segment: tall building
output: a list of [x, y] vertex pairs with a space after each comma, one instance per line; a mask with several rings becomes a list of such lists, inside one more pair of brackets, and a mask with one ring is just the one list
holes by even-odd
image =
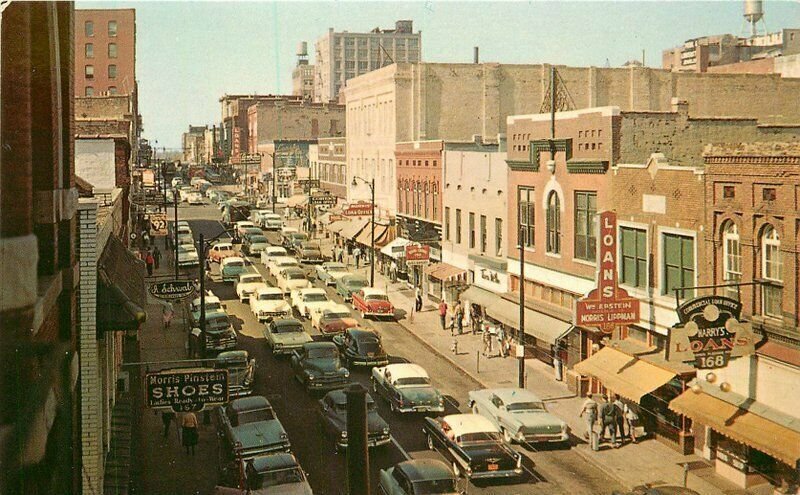
[[125, 94], [132, 95], [136, 93], [136, 18], [134, 9], [81, 9], [75, 11], [75, 96], [91, 96], [105, 94]]
[[347, 80], [393, 63], [404, 62], [417, 62], [421, 60], [421, 32], [413, 33], [413, 20], [398, 20], [394, 29], [388, 30], [374, 29], [368, 33], [335, 32], [331, 27], [327, 34], [317, 40], [315, 47], [316, 57], [314, 68], [314, 101], [326, 102], [338, 99], [340, 91]]
[[313, 100], [314, 88], [314, 65], [309, 64], [307, 56], [307, 42], [304, 41], [299, 43], [297, 54], [298, 58], [296, 67], [293, 69], [292, 76], [293, 85], [292, 96], [301, 96], [305, 99], [309, 99]]

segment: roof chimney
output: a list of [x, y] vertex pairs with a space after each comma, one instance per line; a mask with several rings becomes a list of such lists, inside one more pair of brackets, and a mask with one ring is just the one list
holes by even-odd
[[474, 49], [474, 62], [475, 64], [479, 64], [479, 47], [475, 46]]

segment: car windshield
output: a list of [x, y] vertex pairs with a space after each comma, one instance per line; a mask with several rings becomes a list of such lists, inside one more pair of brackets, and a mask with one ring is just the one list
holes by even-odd
[[275, 416], [273, 411], [270, 407], [269, 408], [261, 409], [246, 411], [236, 414], [235, 419], [236, 424], [232, 426], [237, 426], [262, 421], [267, 421], [274, 420]]
[[217, 361], [216, 366], [217, 369], [224, 369], [235, 370], [245, 368], [248, 364], [246, 360], [242, 359], [243, 360], [227, 360]]
[[225, 250], [232, 250], [233, 248], [231, 244], [219, 244], [214, 246], [215, 249], [224, 251]]
[[263, 293], [258, 296], [258, 300], [263, 301], [282, 300], [284, 296], [280, 293]]
[[304, 302], [324, 302], [328, 300], [327, 295], [323, 294], [308, 294], [303, 297]]
[[469, 444], [500, 442], [501, 440], [500, 434], [496, 432], [476, 432], [472, 433], [467, 433], [460, 436], [457, 442], [462, 445]]
[[191, 253], [195, 252], [195, 250], [193, 246], [189, 245], [179, 245], [178, 249], [180, 253]]
[[240, 283], [255, 283], [262, 282], [262, 279], [260, 275], [248, 275], [250, 276], [241, 277], [240, 279]]
[[304, 477], [302, 471], [298, 466], [290, 468], [260, 473], [253, 476], [254, 480], [249, 480], [250, 489], [257, 490], [276, 486], [304, 482]]
[[377, 341], [362, 341], [358, 343], [358, 347], [361, 352], [374, 354], [383, 352], [380, 343]]
[[547, 410], [543, 402], [521, 402], [519, 403], [514, 403], [506, 405], [509, 412], [542, 412]]
[[407, 377], [401, 378], [396, 380], [396, 386], [425, 386], [430, 385], [430, 381], [428, 377]]
[[368, 281], [364, 279], [351, 279], [346, 282], [346, 286], [353, 288], [359, 289], [368, 285]]
[[304, 330], [302, 324], [286, 324], [282, 325], [275, 325], [273, 333], [283, 334], [303, 332]]
[[296, 266], [297, 264], [298, 263], [294, 260], [284, 260], [277, 263], [278, 267], [283, 267]]
[[343, 272], [347, 271], [347, 267], [343, 265], [328, 265], [326, 269], [329, 272]]
[[386, 295], [382, 294], [369, 294], [371, 295], [367, 295], [366, 299], [370, 301], [388, 301], [388, 297]]
[[250, 242], [253, 244], [264, 244], [268, 242], [266, 237], [262, 235], [254, 235], [250, 237]]
[[307, 355], [308, 359], [329, 359], [338, 357], [338, 351], [334, 348], [317, 348], [313, 349], [309, 349]]
[[[221, 308], [221, 303], [219, 302], [206, 302], [205, 307], [207, 312], [209, 311], [222, 309]], [[199, 309], [199, 304], [198, 306], [198, 311]]]
[[292, 239], [296, 242], [301, 242], [307, 240], [308, 240], [308, 236], [306, 234], [302, 233], [293, 233], [292, 235], [291, 233]]
[[414, 490], [414, 494], [419, 495], [432, 495], [446, 493], [453, 493], [457, 492], [456, 481], [455, 479], [442, 479], [440, 480], [430, 480], [418, 481], [413, 483]]
[[349, 312], [341, 311], [343, 312], [329, 312], [325, 313], [324, 317], [327, 319], [339, 319], [351, 317]]
[[301, 272], [291, 272], [287, 273], [287, 278], [292, 280], [296, 280], [305, 279], [305, 274]]
[[227, 263], [225, 265], [226, 269], [228, 267], [244, 267], [244, 262], [242, 261], [235, 260]]
[[220, 331], [230, 327], [230, 323], [226, 315], [222, 317], [215, 318], [207, 321], [207, 329], [210, 330]]

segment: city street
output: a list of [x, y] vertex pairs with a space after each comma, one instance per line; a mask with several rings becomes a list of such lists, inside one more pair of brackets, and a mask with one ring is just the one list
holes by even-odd
[[[223, 302], [239, 335], [239, 348], [245, 349], [258, 361], [254, 393], [266, 396], [274, 406], [289, 435], [293, 450], [309, 475], [309, 481], [317, 494], [344, 494], [346, 473], [346, 455], [335, 453], [332, 441], [323, 436], [317, 413], [317, 396], [312, 397], [293, 379], [286, 357], [274, 358], [268, 350], [262, 334], [263, 325], [258, 323], [247, 305], [238, 301], [232, 284], [215, 281], [217, 266], [212, 264], [212, 282], [206, 284]], [[469, 493], [593, 494], [608, 493], [621, 487], [601, 472], [589, 465], [569, 448], [550, 446], [532, 448], [514, 447], [523, 454], [526, 479], [519, 483], [483, 483], [468, 488]], [[362, 325], [376, 329], [381, 335], [392, 362], [414, 362], [423, 365], [431, 376], [433, 383], [446, 397], [446, 414], [469, 411], [465, 403], [468, 391], [480, 388], [477, 384], [439, 356], [431, 352], [397, 322], [366, 320], [356, 317]], [[377, 489], [378, 472], [408, 458], [438, 457], [437, 453], [427, 450], [422, 432], [422, 416], [393, 414], [384, 400], [377, 399], [379, 413], [390, 425], [393, 443], [370, 450], [370, 471], [373, 489]], [[207, 238], [217, 235], [224, 229], [217, 219], [220, 211], [212, 206], [180, 206], [179, 219], [188, 220], [196, 237], [201, 233]], [[350, 378], [369, 387], [368, 371], [358, 370]], [[253, 265], [270, 284], [275, 282], [267, 276], [265, 267], [252, 258]], [[314, 338], [320, 338], [319, 333], [310, 330], [310, 323], [306, 320], [304, 326]], [[330, 298], [342, 302], [331, 287], [326, 290]], [[268, 239], [274, 244], [279, 244], [276, 233], [267, 233]], [[310, 274], [314, 267], [306, 267]]]

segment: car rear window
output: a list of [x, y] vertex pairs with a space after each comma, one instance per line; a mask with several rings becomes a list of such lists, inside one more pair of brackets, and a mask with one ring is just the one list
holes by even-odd
[[282, 325], [276, 325], [274, 328], [274, 333], [283, 334], [300, 332], [304, 331], [302, 324], [284, 324]]
[[370, 301], [388, 301], [388, 297], [386, 295], [382, 294], [371, 294], [366, 296], [366, 299]]
[[240, 261], [233, 261], [226, 263], [225, 267], [232, 267], [230, 266], [237, 267], [242, 267], [244, 266], [244, 262]]
[[287, 274], [287, 278], [292, 280], [305, 279], [305, 274], [300, 272], [291, 272]]
[[256, 244], [256, 243], [261, 244], [266, 243], [268, 242], [266, 237], [261, 235], [253, 235], [255, 236], [251, 236], [250, 241], [251, 243]]
[[382, 348], [379, 342], [375, 341], [369, 341], [363, 342], [363, 341], [358, 343], [358, 347], [361, 352], [368, 353], [382, 353]]

